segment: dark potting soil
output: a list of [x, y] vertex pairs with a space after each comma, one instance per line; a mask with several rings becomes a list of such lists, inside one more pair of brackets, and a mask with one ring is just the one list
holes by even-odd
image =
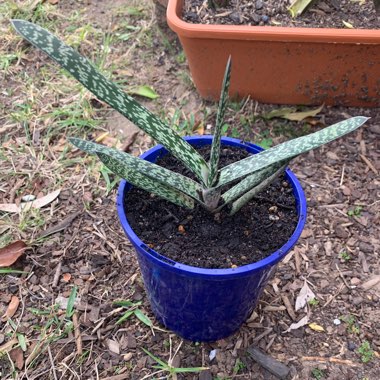
[[[295, 202], [290, 184], [281, 176], [277, 181], [246, 205], [233, 216], [228, 215], [228, 211], [225, 207], [219, 214], [212, 214], [197, 204], [193, 210], [184, 209], [137, 188], [133, 188], [127, 195], [126, 208], [127, 217], [133, 229], [143, 242], [161, 254], [177, 262], [204, 268], [227, 268], [244, 265], [255, 262], [264, 258], [285, 244], [294, 231], [298, 220]], [[220, 168], [248, 156], [246, 151], [236, 148], [224, 147], [222, 152]], [[156, 162], [160, 165], [195, 179], [193, 175], [174, 156], [168, 155]], [[198, 150], [208, 161], [210, 147]]]
[[345, 0], [317, 0], [300, 16], [293, 18], [288, 9], [293, 0], [230, 0], [228, 6], [214, 9], [207, 7], [207, 1], [201, 0], [184, 0], [183, 15], [183, 19], [190, 23], [214, 24], [253, 25], [262, 25], [297, 27], [330, 28], [346, 28], [351, 26], [357, 29], [380, 29], [380, 14], [377, 15], [372, 0], [361, 1]]

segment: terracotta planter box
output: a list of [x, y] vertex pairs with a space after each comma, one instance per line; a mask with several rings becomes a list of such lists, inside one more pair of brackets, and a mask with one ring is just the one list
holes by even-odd
[[167, 20], [171, 29], [177, 33], [186, 55], [194, 83], [202, 97], [215, 100], [219, 98], [222, 78], [227, 58], [231, 53], [233, 64], [230, 96], [245, 97], [249, 95], [260, 102], [284, 104], [320, 104], [375, 107], [380, 105], [380, 30], [295, 28], [268, 26], [244, 26], [191, 24], [181, 20], [183, 0], [169, 0], [167, 12]]

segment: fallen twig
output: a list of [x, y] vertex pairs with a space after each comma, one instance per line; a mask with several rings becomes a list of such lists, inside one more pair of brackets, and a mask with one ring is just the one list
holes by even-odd
[[378, 170], [374, 167], [372, 163], [364, 156], [364, 155], [360, 154], [359, 155], [363, 162], [367, 165], [370, 170], [371, 170], [377, 175], [379, 174]]
[[77, 353], [80, 357], [83, 353], [82, 344], [82, 339], [80, 331], [80, 327], [77, 313], [75, 312], [72, 317], [73, 324], [74, 328], [74, 333], [76, 341], [77, 351]]
[[360, 366], [360, 364], [358, 363], [353, 362], [350, 360], [341, 359], [333, 357], [328, 357], [308, 356], [304, 356], [306, 357], [301, 357], [301, 360], [304, 361], [312, 361], [325, 362], [341, 364], [352, 366]]
[[55, 366], [54, 362], [50, 348], [50, 346], [47, 347], [49, 359], [50, 361], [51, 367], [53, 374], [54, 380], [58, 380], [58, 379]]
[[56, 269], [53, 280], [52, 287], [57, 287], [59, 280], [59, 279], [61, 272], [62, 265], [62, 261], [59, 261], [57, 266]]

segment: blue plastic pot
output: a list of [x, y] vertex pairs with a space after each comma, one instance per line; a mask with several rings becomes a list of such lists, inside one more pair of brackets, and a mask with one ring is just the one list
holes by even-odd
[[[306, 200], [300, 184], [292, 172], [287, 170], [286, 175], [292, 186], [299, 217], [297, 227], [287, 243], [278, 250], [261, 261], [236, 268], [220, 269], [207, 269], [189, 266], [176, 262], [161, 255], [148, 247], [134, 232], [128, 222], [125, 211], [128, 207], [128, 192], [131, 188], [130, 184], [122, 180], [119, 187], [117, 199], [117, 210], [123, 229], [136, 250], [139, 263], [148, 298], [154, 313], [159, 321], [169, 329], [186, 339], [194, 341], [213, 341], [226, 337], [235, 332], [250, 315], [254, 309], [268, 281], [276, 269], [278, 263], [282, 260], [295, 244], [300, 236], [304, 226], [306, 217]], [[222, 138], [223, 145], [241, 147], [251, 153], [256, 153], [262, 150], [259, 146], [230, 138]], [[168, 153], [160, 144], [144, 153], [141, 158], [154, 162], [160, 157]], [[213, 136], [187, 137], [189, 143], [198, 147], [211, 144]]]

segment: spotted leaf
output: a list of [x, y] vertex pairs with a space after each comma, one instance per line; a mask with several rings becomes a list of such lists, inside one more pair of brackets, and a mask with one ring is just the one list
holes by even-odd
[[118, 150], [106, 147], [105, 146], [88, 141], [75, 138], [70, 138], [69, 141], [78, 148], [90, 154], [101, 154], [104, 156], [108, 156], [113, 159], [119, 161], [120, 165], [125, 167], [129, 170], [133, 170], [135, 172], [140, 172], [142, 176], [146, 176], [157, 182], [172, 187], [186, 194], [195, 199], [199, 200], [199, 195], [201, 188], [199, 184], [189, 178], [177, 173], [171, 171], [160, 166]]
[[32, 23], [22, 20], [12, 20], [12, 24], [18, 33], [32, 44], [46, 53], [61, 66], [65, 69], [99, 99], [105, 102], [143, 130], [155, 140], [166, 147], [173, 155], [183, 162], [185, 166], [195, 173], [202, 182], [206, 183], [208, 175], [208, 166], [204, 159], [200, 156], [192, 146], [185, 141], [174, 131], [148, 110], [137, 102], [130, 96], [123, 92], [119, 86], [108, 79], [95, 68], [89, 61], [49, 32], [41, 27]]
[[334, 140], [344, 135], [353, 131], [358, 128], [366, 122], [369, 118], [357, 116], [338, 123], [311, 134], [288, 141], [242, 160], [227, 166], [221, 169], [219, 180], [217, 186], [222, 186], [228, 183], [276, 163], [282, 161], [291, 159], [302, 153], [309, 151]]
[[211, 187], [214, 183], [218, 168], [220, 153], [221, 138], [223, 122], [227, 104], [228, 100], [228, 94], [230, 82], [231, 72], [231, 55], [227, 62], [222, 87], [216, 121], [214, 134], [212, 143], [210, 160], [209, 164], [210, 170], [208, 181], [208, 186]]
[[118, 160], [104, 153], [97, 153], [97, 155], [102, 162], [114, 173], [125, 179], [133, 185], [156, 195], [177, 205], [190, 209], [194, 208], [194, 200], [181, 192], [173, 188], [162, 183], [160, 183], [145, 175], [124, 165]]
[[256, 186], [247, 192], [242, 196], [232, 203], [232, 206], [230, 212], [231, 215], [235, 214], [238, 211], [248, 202], [255, 196], [262, 191], [271, 184], [272, 184], [275, 179], [284, 171], [287, 165], [286, 163], [285, 165], [281, 166], [278, 170], [268, 177], [261, 182]]
[[276, 172], [284, 166], [288, 165], [288, 161], [284, 162], [280, 162], [272, 165], [263, 169], [259, 170], [248, 176], [227, 191], [221, 196], [225, 204], [227, 204], [233, 201], [242, 195], [246, 193], [266, 179]]

